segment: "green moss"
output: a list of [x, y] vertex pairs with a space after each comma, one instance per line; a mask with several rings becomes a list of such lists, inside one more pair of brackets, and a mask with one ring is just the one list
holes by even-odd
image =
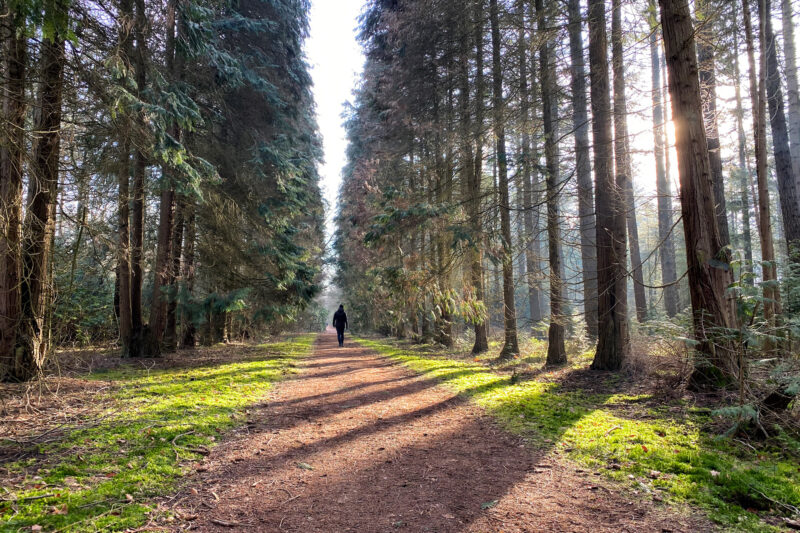
[[[150, 372], [133, 368], [94, 374], [90, 379], [116, 382], [114, 390], [104, 401], [110, 406], [101, 416], [101, 423], [96, 426], [71, 432], [62, 441], [38, 448], [48, 466], [41, 468], [18, 488], [2, 496], [15, 502], [0, 502], [0, 531], [17, 531], [38, 524], [45, 530], [74, 531], [113, 531], [142, 526], [153, 509], [147, 502], [156, 496], [171, 494], [186, 471], [185, 462], [202, 457], [199, 452], [212, 446], [219, 434], [244, 421], [243, 409], [261, 399], [273, 383], [292, 370], [294, 360], [310, 353], [314, 335], [306, 335], [287, 342], [263, 345], [260, 356], [243, 361], [189, 369], [174, 369]], [[6, 466], [12, 470], [30, 471], [37, 463], [29, 460]], [[40, 499], [31, 499], [43, 495], [53, 495]]]
[[[639, 405], [647, 396], [595, 394], [563, 390], [559, 384], [535, 380], [518, 383], [481, 365], [443, 358], [423, 357], [411, 350], [376, 341], [360, 340], [362, 344], [404, 364], [413, 370], [441, 380], [445, 385], [485, 407], [511, 431], [525, 436], [536, 446], [560, 453], [579, 463], [602, 471], [609, 477], [631, 485], [639, 491], [657, 492], [668, 501], [690, 503], [704, 509], [710, 518], [731, 529], [747, 531], [772, 531], [776, 529], [761, 520], [757, 512], [771, 509], [779, 513], [774, 501], [800, 507], [800, 469], [797, 463], [776, 453], [761, 452], [756, 455], [727, 440], [714, 439], [700, 430], [709, 418], [708, 410], [686, 410], [683, 418], [675, 419], [666, 408], [646, 408]], [[620, 409], [619, 405], [635, 406], [634, 417], [629, 409]]]

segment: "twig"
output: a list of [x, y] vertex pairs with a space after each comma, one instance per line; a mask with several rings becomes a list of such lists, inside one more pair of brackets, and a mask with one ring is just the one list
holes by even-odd
[[42, 499], [50, 498], [56, 496], [51, 493], [42, 495], [26, 497], [14, 499], [0, 499], [0, 501], [4, 502], [8, 502], [17, 503], [25, 501], [32, 501]]
[[297, 495], [292, 497], [284, 501], [279, 504], [279, 507], [287, 503], [300, 497], [302, 495], [300, 494]]
[[738, 442], [743, 445], [746, 446], [751, 449], [755, 452], [758, 453], [757, 449], [750, 444], [746, 442], [739, 439], [733, 439], [737, 442]]
[[753, 489], [763, 497], [769, 501], [790, 511], [796, 516], [800, 516], [800, 509], [790, 504], [785, 503], [771, 498], [759, 490]]
[[621, 426], [618, 425], [611, 428], [604, 433], [604, 436], [608, 436], [611, 433], [617, 430], [617, 429], [621, 429]]
[[187, 432], [176, 435], [172, 440], [172, 445], [176, 447], [176, 441], [181, 437], [193, 434], [196, 432], [193, 430]]
[[279, 487], [272, 490], [266, 492], [263, 494], [269, 494], [273, 492], [279, 491], [283, 491], [286, 492], [289, 497], [290, 500], [295, 498], [290, 491], [282, 487]]
[[232, 522], [228, 522], [220, 519], [210, 518], [209, 521], [214, 524], [224, 527], [253, 526], [255, 525], [251, 523]]

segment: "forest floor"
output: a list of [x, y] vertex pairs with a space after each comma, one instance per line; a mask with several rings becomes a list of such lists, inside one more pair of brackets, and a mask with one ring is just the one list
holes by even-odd
[[108, 350], [59, 354], [60, 370], [29, 385], [0, 385], [0, 531], [115, 531], [416, 532], [455, 532], [710, 531], [718, 527], [744, 531], [777, 531], [798, 525], [791, 510], [800, 504], [800, 469], [794, 455], [756, 443], [714, 439], [710, 409], [666, 391], [659, 396], [650, 384], [618, 374], [587, 372], [584, 357], [558, 369], [543, 369], [535, 349], [509, 367], [492, 365], [491, 356], [477, 358], [436, 347], [379, 339], [349, 339], [341, 349], [331, 333], [288, 336], [263, 344], [218, 345], [147, 360], [121, 360]]
[[531, 446], [526, 440], [501, 428], [492, 416], [458, 392], [439, 385], [439, 379], [414, 372], [350, 340], [340, 349], [333, 334], [322, 334], [318, 338], [312, 355], [298, 362], [299, 375], [273, 388], [266, 401], [250, 409], [248, 424], [205, 458], [194, 480], [169, 504], [181, 522], [172, 527], [206, 531], [367, 532], [411, 531], [416, 532], [648, 531], [667, 532], [712, 530], [712, 524], [697, 513], [680, 512], [623, 488], [550, 452], [553, 446]]
[[120, 359], [112, 349], [62, 352], [55, 359], [60, 365], [39, 380], [25, 384], [0, 384], [0, 531], [162, 531], [172, 529], [169, 524], [174, 520], [164, 504], [195, 471], [195, 465], [234, 428], [245, 427], [248, 408], [262, 400], [273, 383], [293, 373], [297, 359], [310, 355], [315, 334], [272, 339], [266, 344], [234, 344], [185, 350], [156, 359]]

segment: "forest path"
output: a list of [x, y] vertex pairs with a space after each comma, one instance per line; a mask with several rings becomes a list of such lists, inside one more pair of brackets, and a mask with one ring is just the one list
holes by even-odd
[[523, 445], [520, 439], [500, 429], [482, 410], [443, 387], [350, 341], [339, 349], [334, 333], [320, 334], [313, 355], [299, 362], [300, 374], [278, 385], [267, 401], [250, 409], [248, 427], [217, 447], [199, 470], [192, 487], [173, 500], [180, 520], [175, 528], [208, 531], [325, 532], [452, 532], [693, 531], [692, 518], [679, 517], [651, 503], [634, 500], [598, 481], [597, 477]]

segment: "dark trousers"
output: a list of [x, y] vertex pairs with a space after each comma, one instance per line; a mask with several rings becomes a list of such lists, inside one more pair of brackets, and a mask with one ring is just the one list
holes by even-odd
[[339, 345], [339, 346], [343, 346], [344, 336], [344, 329], [338, 329], [337, 327], [337, 337]]

